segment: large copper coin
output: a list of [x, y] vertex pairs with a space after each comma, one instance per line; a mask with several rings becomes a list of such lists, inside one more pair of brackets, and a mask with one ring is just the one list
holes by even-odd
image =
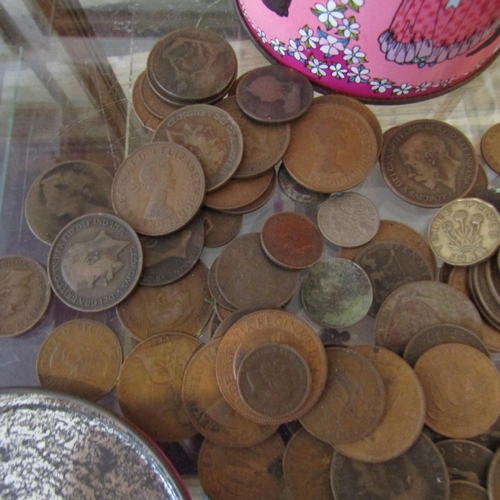
[[0, 337], [9, 337], [19, 335], [33, 328], [43, 317], [50, 302], [51, 290], [45, 269], [35, 261], [30, 258], [20, 255], [0, 256]]
[[482, 320], [477, 310], [472, 302], [460, 292], [446, 284], [430, 281], [407, 283], [391, 294], [382, 305], [376, 318], [374, 330], [376, 344], [393, 350], [399, 353], [403, 353], [404, 349], [413, 336], [427, 326], [443, 323], [451, 323], [461, 326], [474, 332], [480, 331], [482, 327]]
[[145, 107], [148, 111], [161, 120], [163, 120], [175, 111], [177, 111], [179, 107], [168, 103], [164, 100], [160, 98], [150, 85], [147, 75], [144, 72], [144, 76], [141, 78], [140, 89], [141, 97]]
[[351, 348], [365, 357], [374, 364], [380, 375], [384, 384], [386, 399], [384, 413], [379, 424], [371, 434], [366, 437], [356, 441], [348, 443], [335, 444], [335, 449], [347, 457], [364, 462], [376, 463], [390, 460], [402, 454], [412, 446], [419, 437], [424, 423], [425, 413], [425, 404], [424, 393], [417, 377], [411, 367], [398, 356], [387, 349], [369, 346], [355, 346]]
[[142, 340], [157, 334], [170, 331], [175, 331], [191, 335], [195, 335], [199, 333], [210, 317], [212, 310], [207, 281], [208, 271], [203, 262], [199, 262], [182, 278], [171, 284], [157, 287], [147, 287], [139, 286], [129, 298], [117, 307], [117, 313], [122, 323], [136, 339]]
[[318, 192], [329, 193], [344, 191], [352, 188], [364, 180], [371, 171], [377, 159], [377, 142], [373, 131], [363, 118], [356, 112], [348, 108], [331, 104], [319, 104], [312, 107], [306, 115], [292, 124], [290, 144], [284, 157], [284, 162], [288, 171], [295, 180], [306, 187]]
[[303, 205], [310, 206], [315, 206], [323, 202], [328, 199], [329, 195], [310, 190], [300, 184], [291, 177], [283, 163], [282, 163], [278, 171], [278, 184], [285, 195], [292, 200]]
[[183, 147], [173, 143], [154, 143], [138, 149], [128, 156], [116, 172], [113, 182], [112, 193], [113, 206], [117, 214], [129, 223], [138, 232], [145, 235], [154, 236], [169, 234], [183, 227], [192, 219], [200, 207], [205, 193], [205, 180], [202, 168], [195, 156]]
[[216, 278], [221, 292], [228, 302], [237, 308], [258, 307], [281, 307], [289, 301], [298, 287], [300, 276], [298, 271], [286, 270], [274, 264], [266, 257], [260, 242], [260, 235], [256, 233], [249, 233], [237, 238], [228, 244], [219, 257], [216, 272]]
[[429, 438], [422, 434], [411, 448], [400, 456], [384, 463], [376, 464], [365, 463], [342, 456], [338, 451], [334, 453], [331, 470], [332, 489], [336, 500], [397, 500], [401, 499], [416, 500], [450, 500], [449, 481], [444, 461], [436, 447]]
[[204, 208], [200, 213], [204, 226], [204, 246], [210, 248], [223, 246], [235, 238], [238, 234], [242, 225], [242, 216], [227, 214]]
[[233, 177], [237, 179], [244, 179], [256, 176], [274, 167], [282, 158], [287, 148], [290, 138], [290, 126], [288, 123], [278, 124], [263, 124], [250, 119], [242, 112], [237, 103], [235, 97], [228, 97], [216, 105], [227, 112], [237, 123], [242, 133], [244, 146], [242, 159]]
[[[229, 328], [223, 338], [217, 354], [216, 368], [217, 376], [221, 391], [228, 402], [233, 408], [244, 416], [258, 422], [270, 423], [268, 418], [263, 419], [261, 415], [249, 409], [240, 396], [237, 383], [237, 373], [243, 359], [253, 349], [269, 342], [278, 342], [296, 349], [304, 358], [311, 372], [311, 391], [305, 403], [300, 410], [290, 417], [290, 421], [304, 414], [312, 408], [320, 396], [325, 386], [327, 374], [327, 362], [325, 350], [318, 335], [302, 320], [288, 312], [273, 310], [263, 310], [246, 315]], [[273, 381], [269, 379], [268, 384], [272, 385]]]
[[311, 104], [313, 96], [313, 88], [307, 77], [295, 70], [283, 66], [271, 65], [254, 69], [246, 73], [241, 79], [236, 90], [236, 98], [241, 110], [254, 120], [266, 123], [280, 123], [293, 120], [301, 116], [307, 111]]
[[491, 204], [500, 212], [500, 188], [490, 188], [492, 189], [487, 189], [478, 194], [477, 197], [478, 198]]
[[418, 206], [429, 208], [441, 207], [452, 200], [466, 195], [476, 180], [478, 167], [473, 146], [464, 134], [454, 127], [444, 122], [433, 120], [415, 120], [401, 125], [388, 139], [383, 148], [380, 161], [382, 174], [390, 189], [403, 200]]
[[349, 260], [337, 258], [315, 264], [309, 271], [302, 283], [301, 290], [302, 303], [306, 313], [312, 320], [324, 325], [339, 328], [343, 328], [353, 325], [365, 317], [371, 306], [373, 298], [373, 292], [369, 277], [361, 267]]
[[496, 451], [489, 468], [487, 482], [487, 486], [490, 497], [489, 496], [490, 500], [500, 500], [500, 449]]
[[451, 480], [450, 483], [450, 500], [487, 500], [493, 497], [489, 497], [488, 492], [485, 488], [465, 480]]
[[482, 333], [482, 338], [485, 345], [490, 351], [495, 352], [500, 352], [500, 330], [495, 328], [487, 323], [483, 321], [481, 333]]
[[447, 437], [460, 438], [472, 437], [487, 431], [500, 415], [500, 376], [493, 362], [486, 356], [470, 346], [461, 344], [444, 344], [435, 347], [423, 354], [415, 365], [415, 372], [421, 382], [426, 398], [427, 410], [425, 422], [430, 428]]
[[124, 416], [129, 419], [149, 435], [152, 439], [162, 442], [172, 442], [185, 439], [196, 434], [197, 430], [192, 426], [182, 403], [181, 392], [182, 380], [185, 368], [195, 351], [203, 345], [200, 341], [192, 337], [177, 333], [164, 333], [142, 341], [132, 350], [125, 360], [121, 369], [117, 385], [117, 399]]
[[301, 429], [291, 438], [286, 447], [283, 462], [283, 471], [286, 484], [292, 493], [294, 500], [307, 500], [311, 499], [320, 500], [334, 500], [330, 482], [330, 470], [333, 453], [332, 447], [310, 435], [306, 430]]
[[488, 431], [479, 435], [469, 439], [469, 441], [472, 441], [482, 445], [483, 446], [494, 452], [499, 448], [500, 444], [500, 415], [496, 422], [492, 425]]
[[470, 282], [471, 286], [471, 292], [475, 303], [483, 318], [496, 329], [500, 329], [500, 305], [488, 284], [487, 275], [487, 263], [482, 263], [470, 268], [469, 275], [471, 278]]
[[272, 435], [277, 429], [277, 425], [261, 425], [245, 418], [233, 410], [222, 396], [216, 378], [216, 355], [221, 340], [215, 340], [199, 350], [192, 358], [185, 370], [182, 387], [182, 399], [188, 416], [193, 424], [202, 435], [211, 441], [223, 446], [234, 447], [248, 447], [263, 441]]
[[488, 179], [484, 167], [480, 164], [478, 164], [478, 174], [475, 182], [471, 189], [466, 193], [465, 197], [473, 197], [471, 198], [479, 197], [480, 194], [488, 190]]
[[240, 164], [243, 152], [243, 136], [235, 120], [225, 111], [213, 106], [199, 104], [180, 109], [167, 117], [159, 126], [153, 137], [153, 142], [174, 142], [188, 149], [200, 162], [204, 172], [207, 192], [213, 191], [221, 186], [231, 178]]
[[137, 78], [134, 84], [132, 94], [132, 102], [133, 108], [137, 117], [143, 126], [149, 130], [155, 131], [161, 122], [161, 120], [150, 112], [146, 107], [143, 100], [142, 101], [141, 90], [142, 81], [145, 77], [145, 72], [142, 72]]
[[277, 213], [268, 218], [265, 222], [261, 232], [261, 241], [264, 251], [271, 260], [277, 264], [286, 268], [293, 269], [301, 269], [309, 267], [315, 264], [319, 259], [323, 251], [323, 241], [318, 227], [307, 217], [298, 213], [285, 211]]
[[302, 416], [300, 420], [304, 427], [314, 436], [333, 445], [337, 443], [355, 441], [371, 434], [379, 424], [385, 410], [385, 393], [383, 381], [379, 373], [373, 364], [363, 356], [349, 349], [341, 348], [326, 348], [328, 363], [328, 376], [325, 388], [316, 405], [306, 414]]
[[103, 214], [81, 216], [68, 224], [56, 237], [49, 253], [47, 266], [50, 283], [55, 293], [65, 304], [74, 309], [87, 312], [95, 312], [109, 309], [121, 302], [133, 291], [139, 279], [143, 264], [142, 251], [139, 239], [134, 231], [127, 223], [115, 216]]
[[485, 268], [486, 280], [488, 284], [488, 287], [492, 295], [498, 304], [500, 304], [500, 267], [498, 261], [498, 254], [489, 259], [485, 264]]
[[500, 149], [499, 145], [500, 139], [500, 123], [497, 123], [488, 129], [484, 134], [481, 139], [481, 151], [484, 158], [487, 163], [495, 172], [500, 173]]
[[472, 296], [468, 288], [468, 274], [471, 267], [465, 266], [454, 266], [449, 273], [446, 283], [448, 284], [462, 293], [470, 299], [472, 299]]
[[77, 319], [62, 324], [55, 329], [45, 340], [40, 349], [37, 360], [37, 372], [40, 385], [45, 388], [61, 391], [89, 399], [96, 400], [111, 391], [117, 380], [122, 361], [122, 351], [121, 346], [114, 332], [103, 324], [89, 319]]
[[212, 297], [216, 302], [224, 307], [224, 308], [234, 310], [234, 308], [224, 297], [220, 291], [216, 278], [216, 270], [218, 261], [217, 257], [212, 264], [209, 270], [208, 277], [208, 286], [210, 293]]
[[481, 200], [473, 198], [466, 198], [450, 202], [439, 211], [432, 220], [429, 227], [429, 240], [431, 247], [438, 257], [447, 263], [453, 265], [472, 265], [485, 260], [497, 250], [500, 243], [500, 216], [493, 206]]
[[204, 492], [212, 500], [277, 500], [285, 485], [283, 476], [282, 463], [285, 446], [281, 438], [277, 433], [261, 443], [245, 448], [232, 448], [224, 447], [206, 440], [201, 447], [198, 460], [198, 469], [199, 479]]
[[28, 225], [35, 236], [46, 243], [51, 244], [62, 228], [79, 216], [92, 213], [113, 213], [111, 205], [111, 194], [112, 176], [102, 167], [93, 163], [79, 160], [61, 163], [47, 170], [34, 181], [28, 192], [25, 203], [25, 214]]

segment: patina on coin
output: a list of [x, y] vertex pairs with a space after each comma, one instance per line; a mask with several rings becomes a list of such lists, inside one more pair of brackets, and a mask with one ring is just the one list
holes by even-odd
[[498, 330], [500, 327], [500, 304], [497, 299], [496, 292], [494, 293], [488, 282], [488, 272], [487, 267], [488, 261], [471, 267], [469, 271], [469, 287], [474, 301], [484, 320]]
[[129, 223], [137, 232], [145, 235], [154, 236], [169, 234], [183, 227], [194, 217], [201, 205], [205, 191], [205, 180], [202, 168], [195, 156], [186, 149], [174, 143], [154, 143], [138, 149], [128, 156], [116, 172], [113, 182], [112, 193], [113, 206], [117, 214]]
[[145, 78], [145, 72], [142, 72], [137, 78], [134, 84], [132, 92], [132, 105], [136, 115], [142, 125], [146, 128], [151, 131], [155, 131], [161, 122], [161, 119], [151, 113], [146, 107], [142, 99], [141, 92], [142, 79]]
[[220, 291], [216, 278], [216, 269], [218, 261], [217, 257], [212, 264], [209, 270], [208, 275], [208, 286], [210, 293], [212, 297], [218, 304], [222, 305], [225, 309], [234, 310], [234, 308], [225, 298]]
[[480, 193], [488, 190], [488, 179], [484, 167], [478, 163], [478, 174], [475, 182], [471, 189], [466, 193], [465, 197], [479, 197]]
[[484, 261], [496, 251], [500, 243], [500, 216], [496, 209], [488, 203], [476, 198], [466, 198], [450, 202], [439, 211], [432, 220], [429, 227], [429, 240], [431, 247], [437, 256], [447, 263], [453, 265], [472, 265]]
[[315, 206], [328, 199], [329, 195], [328, 194], [320, 193], [311, 190], [301, 185], [291, 177], [283, 163], [279, 166], [278, 175], [278, 184], [285, 195], [292, 200], [303, 205], [310, 206]]
[[204, 246], [211, 248], [223, 246], [235, 238], [238, 234], [242, 225], [242, 215], [233, 215], [204, 208], [199, 212], [204, 225]]
[[55, 239], [49, 253], [47, 266], [50, 283], [55, 293], [65, 304], [74, 309], [86, 312], [95, 312], [108, 309], [123, 301], [133, 291], [141, 275], [143, 261], [141, 245], [137, 235], [127, 223], [115, 216], [104, 214], [94, 214], [81, 216], [65, 226]]
[[490, 188], [492, 189], [487, 189], [478, 194], [477, 197], [478, 198], [491, 204], [500, 212], [500, 188]]
[[164, 119], [178, 109], [179, 107], [168, 103], [163, 99], [161, 99], [151, 86], [145, 72], [140, 82], [140, 92], [143, 103], [147, 110], [155, 116], [160, 119], [160, 121]]
[[99, 322], [87, 319], [76, 319], [59, 325], [45, 340], [40, 349], [37, 360], [37, 372], [40, 385], [45, 388], [61, 391], [92, 400], [96, 400], [111, 391], [117, 380], [122, 361], [122, 351], [121, 346], [114, 332], [103, 324]]
[[51, 290], [45, 269], [35, 261], [30, 258], [20, 255], [0, 256], [0, 337], [9, 337], [19, 335], [31, 329], [42, 319], [50, 302]]
[[452, 200], [465, 196], [475, 182], [478, 170], [474, 148], [465, 135], [453, 126], [441, 121], [424, 119], [412, 121], [399, 126], [388, 138], [383, 147], [380, 162], [382, 174], [390, 189], [403, 200], [418, 206], [429, 208], [441, 207]]
[[497, 419], [500, 413], [500, 376], [493, 362], [486, 356], [477, 350], [467, 345], [459, 344], [443, 344], [432, 348], [421, 356], [415, 366], [415, 371], [422, 385], [425, 394], [427, 407], [425, 423], [432, 429], [445, 436], [456, 438], [469, 438], [487, 431]]
[[494, 456], [492, 460], [488, 471], [487, 486], [490, 496], [490, 500], [496, 500], [500, 499], [500, 449], [496, 451]]
[[368, 312], [371, 306], [373, 298], [373, 292], [369, 277], [361, 267], [349, 260], [337, 258], [315, 264], [304, 279], [301, 288], [301, 297], [306, 314], [312, 319], [323, 325], [339, 328], [351, 326], [361, 320]]
[[497, 498], [495, 497], [489, 497], [488, 492], [485, 488], [476, 484], [463, 480], [451, 480], [450, 483], [450, 500], [487, 500], [490, 498]]
[[482, 137], [481, 142], [481, 152], [484, 158], [487, 163], [495, 172], [500, 173], [500, 122], [491, 127], [486, 131]]
[[62, 228], [79, 216], [92, 213], [113, 213], [111, 205], [111, 194], [112, 176], [102, 167], [89, 161], [76, 160], [58, 164], [52, 167], [35, 179], [28, 192], [25, 203], [25, 214], [28, 225], [35, 236], [44, 242], [51, 244]]

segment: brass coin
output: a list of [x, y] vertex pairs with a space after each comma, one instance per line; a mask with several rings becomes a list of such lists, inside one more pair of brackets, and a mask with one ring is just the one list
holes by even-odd
[[125, 220], [138, 232], [145, 235], [154, 236], [169, 234], [183, 227], [194, 217], [201, 205], [205, 191], [205, 178], [200, 164], [193, 154], [183, 147], [173, 143], [154, 143], [138, 149], [126, 158], [115, 174], [112, 189], [112, 201], [116, 213]]
[[479, 196], [483, 192], [488, 190], [488, 179], [484, 167], [480, 164], [478, 164], [478, 174], [476, 180], [474, 184], [468, 192], [463, 196], [474, 198]]
[[37, 371], [39, 382], [42, 387], [68, 393], [92, 400], [96, 400], [111, 391], [117, 380], [122, 361], [122, 351], [121, 346], [114, 332], [103, 324], [96, 321], [85, 319], [77, 319], [62, 324], [55, 329], [45, 340], [40, 349], [37, 360]]
[[135, 287], [139, 279], [143, 263], [142, 249], [137, 235], [127, 223], [115, 216], [104, 214], [92, 214], [82, 216], [69, 223], [56, 237], [49, 253], [47, 266], [49, 279], [53, 290], [60, 300], [73, 309], [86, 312], [95, 312], [109, 309], [126, 299]]
[[349, 349], [333, 347], [326, 349], [328, 364], [328, 376], [325, 388], [320, 398], [314, 407], [300, 419], [303, 426], [315, 437], [333, 445], [339, 443], [355, 441], [371, 434], [380, 423], [385, 409], [385, 393], [383, 381], [375, 366], [367, 359], [361, 355]]
[[282, 463], [285, 446], [279, 434], [275, 434], [261, 443], [245, 448], [233, 448], [223, 447], [206, 439], [201, 447], [198, 459], [198, 469], [199, 479], [204, 492], [211, 500], [276, 500], [285, 487], [283, 476]]
[[493, 362], [486, 356], [470, 346], [461, 344], [443, 344], [432, 348], [421, 356], [415, 366], [415, 371], [422, 385], [425, 394], [427, 407], [425, 423], [432, 429], [445, 436], [456, 438], [466, 438], [475, 436], [488, 430], [498, 417], [500, 413], [500, 376]]
[[484, 158], [487, 163], [495, 172], [500, 173], [500, 150], [499, 146], [500, 134], [500, 124], [497, 123], [491, 127], [486, 131], [482, 137], [481, 142], [481, 152]]
[[479, 199], [473, 198], [466, 198], [451, 202], [439, 210], [432, 220], [429, 227], [429, 240], [431, 247], [437, 256], [447, 263], [453, 265], [472, 265], [484, 261], [496, 251], [500, 243], [500, 216], [493, 206]]
[[451, 480], [450, 483], [450, 500], [487, 500], [492, 497], [488, 497], [488, 491], [484, 488], [468, 481], [456, 480]]
[[185, 368], [193, 354], [203, 345], [200, 341], [190, 336], [177, 333], [163, 333], [144, 340], [133, 349], [124, 361], [117, 384], [117, 399], [124, 416], [129, 419], [149, 435], [152, 439], [162, 442], [174, 442], [193, 436], [198, 431], [191, 424], [181, 399], [181, 390], [182, 380]]
[[182, 399], [188, 416], [193, 424], [202, 435], [211, 441], [223, 446], [234, 447], [248, 447], [263, 441], [272, 435], [277, 429], [277, 425], [261, 425], [245, 418], [233, 410], [224, 399], [217, 384], [216, 373], [216, 355], [221, 340], [214, 340], [196, 352], [188, 364], [184, 374], [182, 386]]
[[315, 206], [323, 202], [328, 199], [329, 195], [310, 190], [300, 184], [291, 177], [283, 163], [282, 163], [278, 171], [278, 183], [281, 189], [286, 196], [296, 202], [308, 206]]
[[153, 142], [174, 142], [186, 148], [200, 161], [205, 177], [206, 191], [210, 192], [220, 187], [232, 177], [239, 165], [243, 154], [243, 137], [239, 127], [236, 122], [226, 111], [210, 105], [200, 104], [180, 109], [171, 114], [160, 124], [153, 137]]
[[169, 104], [158, 96], [151, 86], [146, 73], [145, 72], [140, 83], [140, 91], [142, 100], [147, 110], [162, 121], [168, 116], [179, 109], [179, 106], [176, 106]]
[[205, 208], [203, 208], [200, 213], [204, 226], [204, 246], [211, 248], [223, 246], [235, 238], [238, 234], [242, 225], [242, 216], [223, 213]]
[[489, 471], [488, 469], [487, 486], [490, 500], [496, 500], [500, 499], [500, 449], [496, 451], [494, 456], [490, 464]]
[[2, 320], [0, 324], [0, 337], [11, 337], [27, 332], [37, 324], [43, 317], [49, 305], [51, 294], [51, 290], [45, 269], [31, 258], [20, 255], [8, 255], [0, 257], [0, 316]]
[[141, 90], [142, 81], [145, 77], [145, 72], [142, 72], [137, 78], [134, 84], [132, 94], [132, 102], [133, 108], [137, 117], [142, 125], [149, 130], [155, 131], [161, 122], [161, 120], [150, 112], [146, 107], [143, 100], [142, 101]]
[[38, 176], [29, 189], [25, 203], [25, 214], [28, 225], [35, 236], [45, 243], [51, 244], [63, 227], [76, 218], [83, 215], [93, 213], [113, 213], [111, 206], [111, 193], [112, 177], [104, 168], [94, 163], [79, 160], [61, 163], [54, 166]]

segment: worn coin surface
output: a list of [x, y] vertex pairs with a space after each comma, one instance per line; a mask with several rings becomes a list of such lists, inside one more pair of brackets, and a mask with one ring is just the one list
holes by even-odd
[[481, 142], [481, 151], [484, 158], [487, 163], [495, 172], [500, 173], [500, 149], [499, 145], [500, 139], [500, 122], [491, 127], [486, 131], [482, 137]]
[[109, 309], [126, 299], [135, 287], [141, 274], [143, 262], [142, 249], [137, 235], [127, 223], [115, 216], [104, 214], [93, 214], [82, 216], [69, 223], [56, 237], [49, 253], [47, 268], [51, 286], [58, 298], [71, 308], [86, 312], [95, 312]]
[[25, 214], [28, 225], [35, 236], [46, 243], [51, 244], [61, 229], [77, 217], [92, 213], [113, 213], [111, 205], [111, 193], [112, 177], [103, 167], [91, 162], [79, 160], [61, 163], [52, 167], [39, 176], [33, 183], [28, 192], [25, 203]]
[[45, 269], [31, 258], [20, 255], [8, 255], [0, 257], [0, 316], [2, 320], [0, 324], [0, 337], [9, 337], [19, 335], [33, 328], [43, 317], [49, 305], [51, 294], [51, 290]]
[[145, 78], [145, 72], [142, 72], [137, 78], [134, 84], [132, 94], [132, 105], [136, 115], [142, 125], [146, 128], [151, 131], [155, 131], [161, 122], [161, 119], [151, 113], [146, 107], [142, 99], [141, 92], [141, 87], [143, 78]]
[[175, 106], [166, 102], [164, 99], [161, 99], [151, 86], [146, 73], [143, 73], [140, 83], [140, 94], [145, 107], [149, 112], [161, 120], [164, 119], [175, 111], [179, 109], [179, 106]]
[[291, 177], [283, 163], [279, 166], [278, 175], [278, 184], [285, 195], [292, 200], [303, 205], [310, 206], [315, 206], [323, 202], [328, 199], [329, 194], [321, 193], [308, 189], [300, 184]]
[[100, 322], [87, 319], [76, 319], [60, 325], [46, 338], [40, 349], [37, 360], [37, 372], [40, 385], [45, 388], [64, 392], [92, 400], [96, 400], [111, 391], [117, 380], [122, 361], [122, 351], [120, 343], [113, 331]]
[[470, 267], [466, 266], [453, 266], [449, 273], [446, 283], [458, 290], [465, 295], [470, 299], [472, 299], [471, 293], [468, 288], [468, 282], [469, 280], [468, 275]]
[[212, 264], [209, 270], [208, 275], [208, 286], [210, 293], [212, 297], [218, 304], [222, 305], [225, 309], [234, 310], [234, 308], [225, 298], [222, 294], [219, 288], [216, 277], [216, 270], [218, 261], [217, 257]]
[[199, 212], [204, 225], [204, 246], [211, 248], [223, 246], [235, 238], [238, 234], [242, 225], [242, 216], [229, 214], [220, 212], [206, 208], [204, 208]]
[[409, 203], [426, 208], [438, 208], [455, 199], [466, 195], [473, 185], [477, 177], [478, 167], [473, 146], [464, 134], [453, 126], [441, 121], [424, 119], [411, 121], [399, 126], [388, 138], [382, 150], [380, 161], [382, 174], [390, 189], [398, 196]]
[[162, 143], [158, 142], [139, 148], [128, 156], [116, 172], [112, 188], [112, 201], [116, 213], [131, 225], [137, 232], [145, 235], [154, 236], [169, 234], [183, 227], [194, 217], [201, 205], [205, 191], [205, 179], [201, 165], [194, 155], [183, 147], [174, 143]]
[[487, 482], [487, 486], [490, 496], [490, 500], [496, 500], [500, 498], [500, 449], [495, 452], [495, 454], [490, 464], [488, 472]]
[[478, 174], [475, 182], [471, 189], [466, 193], [465, 197], [478, 197], [479, 194], [487, 190], [488, 190], [488, 179], [484, 167], [480, 164], [478, 164]]
[[460, 480], [451, 480], [450, 483], [450, 500], [487, 500], [490, 498], [497, 498], [495, 497], [489, 497], [488, 492], [485, 488], [475, 484], [468, 481]]
[[485, 264], [485, 272], [489, 290], [497, 303], [500, 304], [500, 267], [498, 261], [498, 255], [491, 257]]
[[477, 197], [478, 198], [491, 204], [500, 212], [500, 188], [493, 188], [489, 189], [486, 189], [478, 194]]
[[485, 262], [471, 267], [469, 271], [469, 287], [474, 301], [483, 318], [496, 329], [500, 328], [500, 304], [491, 289], [488, 282], [487, 262]]

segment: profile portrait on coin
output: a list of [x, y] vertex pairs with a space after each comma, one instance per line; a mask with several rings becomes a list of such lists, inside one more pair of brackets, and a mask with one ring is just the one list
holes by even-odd
[[300, 108], [301, 98], [300, 91], [300, 87], [289, 82], [278, 80], [272, 76], [268, 75], [264, 75], [257, 78], [250, 83], [247, 88], [247, 92], [259, 99], [263, 103], [280, 103], [283, 110], [287, 115], [296, 113]]
[[13, 269], [2, 275], [0, 273], [0, 317], [6, 318], [25, 307], [30, 295], [30, 289], [28, 283], [32, 273], [29, 271], [17, 270]]
[[154, 300], [144, 302], [147, 317], [151, 324], [160, 326], [169, 325], [173, 330], [184, 323], [194, 312], [189, 291], [184, 289], [182, 280], [173, 284], [158, 288], [159, 292], [156, 296]]
[[184, 229], [179, 233], [179, 237], [175, 241], [177, 244], [173, 246], [171, 238], [143, 237], [141, 239], [144, 251], [144, 263], [145, 267], [154, 266], [173, 258], [185, 259], [187, 255], [189, 241], [194, 232], [189, 229]]

